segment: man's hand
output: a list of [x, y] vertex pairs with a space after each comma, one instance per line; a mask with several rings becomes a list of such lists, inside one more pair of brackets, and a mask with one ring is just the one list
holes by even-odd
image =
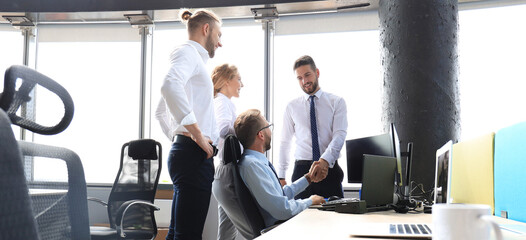
[[[190, 137], [204, 150], [207, 155], [207, 159], [211, 158], [213, 155], [214, 151], [212, 146], [210, 145], [214, 142], [207, 137], [206, 137], [202, 134], [197, 123], [183, 126], [189, 131], [190, 134], [189, 138]], [[189, 135], [184, 134], [187, 136]]]
[[214, 152], [213, 148], [211, 144], [214, 143], [209, 138], [205, 137], [202, 135], [198, 135], [198, 136], [194, 138], [194, 141], [205, 151], [207, 155], [207, 159], [211, 158], [212, 157]]
[[329, 165], [327, 161], [325, 159], [321, 158], [317, 161], [313, 162], [309, 171], [309, 173], [311, 177], [312, 182], [317, 182], [321, 181], [326, 178], [326, 177], [328, 174]]
[[326, 202], [324, 198], [320, 196], [316, 195], [311, 195], [310, 198], [312, 201], [312, 205], [318, 205]]
[[279, 179], [279, 181], [282, 187], [285, 187], [283, 186], [287, 185], [287, 183], [285, 179]]

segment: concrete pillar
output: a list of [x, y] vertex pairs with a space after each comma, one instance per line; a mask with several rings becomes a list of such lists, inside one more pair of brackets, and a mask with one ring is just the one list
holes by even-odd
[[434, 186], [435, 160], [436, 150], [449, 140], [457, 141], [460, 135], [460, 108], [458, 92], [458, 56], [457, 52], [458, 6], [457, 0], [379, 0], [380, 35], [382, 50], [382, 63], [384, 71], [384, 78], [383, 113], [382, 120], [387, 131], [390, 122], [394, 122], [401, 142], [401, 149], [406, 149], [407, 142], [413, 142], [412, 180], [424, 184], [424, 189], [429, 190]]

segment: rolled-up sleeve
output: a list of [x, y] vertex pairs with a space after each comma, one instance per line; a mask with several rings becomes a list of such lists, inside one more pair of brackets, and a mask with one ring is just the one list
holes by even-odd
[[161, 93], [172, 116], [177, 124], [182, 125], [188, 125], [197, 123], [197, 121], [191, 105], [186, 94], [186, 84], [195, 71], [196, 65], [190, 63], [198, 63], [195, 57], [196, 56], [189, 51], [195, 51], [191, 48], [186, 48], [179, 48], [174, 51], [171, 56], [171, 66], [169, 71], [165, 78], [161, 89]]

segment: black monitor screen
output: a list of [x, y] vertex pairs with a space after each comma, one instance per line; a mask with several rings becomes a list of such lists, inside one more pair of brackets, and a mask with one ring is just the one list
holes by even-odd
[[396, 157], [395, 154], [394, 146], [391, 134], [384, 134], [380, 135], [362, 138], [347, 140], [346, 143], [347, 163], [348, 183], [362, 183], [363, 158], [363, 154], [378, 155], [383, 156]]

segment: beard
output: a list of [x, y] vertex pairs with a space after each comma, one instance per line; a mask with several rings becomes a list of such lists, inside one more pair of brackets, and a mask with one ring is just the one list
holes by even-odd
[[212, 37], [211, 33], [207, 38], [205, 45], [205, 48], [208, 52], [210, 58], [213, 58], [215, 55], [215, 47], [213, 43]]
[[308, 88], [302, 87], [302, 89], [305, 93], [309, 94], [309, 95], [313, 93], [317, 90], [318, 86], [318, 77], [316, 77], [316, 80], [312, 83], [311, 88], [311, 90], [306, 89]]
[[270, 134], [268, 138], [266, 138], [265, 143], [265, 151], [267, 151], [271, 149], [271, 139]]

